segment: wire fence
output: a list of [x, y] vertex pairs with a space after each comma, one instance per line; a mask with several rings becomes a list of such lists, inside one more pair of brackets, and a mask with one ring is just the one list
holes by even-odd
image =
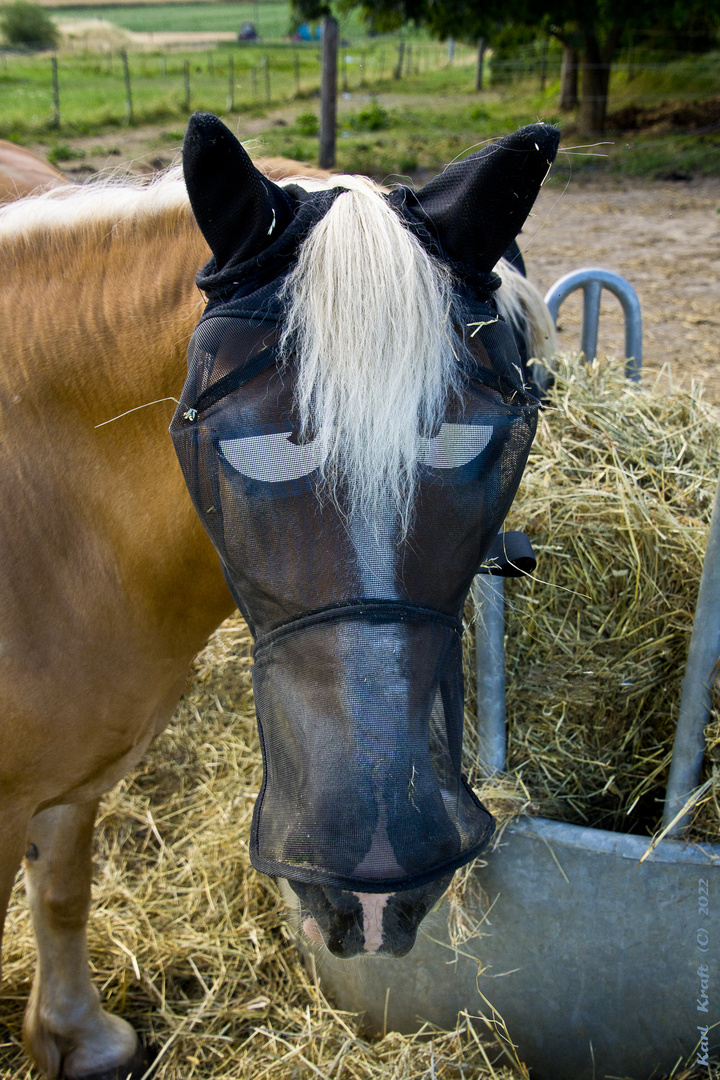
[[[144, 52], [113, 51], [53, 56], [0, 53], [0, 135], [41, 134], [47, 131], [90, 132], [102, 126], [180, 120], [195, 109], [256, 114], [297, 101], [310, 101], [319, 95], [321, 58], [319, 43], [269, 43]], [[338, 61], [338, 90], [341, 95], [388, 93], [407, 89], [422, 94], [463, 92], [470, 96], [479, 87], [478, 102], [501, 99], [507, 107], [529, 102], [548, 119], [559, 119], [562, 52], [551, 39], [508, 57], [485, 49], [480, 79], [477, 72], [478, 50], [465, 44], [379, 37], [341, 46]], [[694, 56], [666, 54], [652, 59], [636, 45], [624, 50], [612, 65], [608, 108], [614, 113], [630, 105], [637, 111], [670, 101], [677, 107], [720, 95], [720, 52]], [[705, 109], [687, 123], [715, 131], [720, 119], [707, 101]], [[437, 80], [441, 72], [447, 72], [447, 86]]]
[[[268, 45], [251, 47], [199, 48], [189, 53], [167, 50], [152, 53], [113, 51], [100, 55], [25, 56], [4, 52], [0, 57], [0, 133], [70, 127], [80, 131], [106, 124], [132, 124], [181, 117], [198, 108], [219, 112], [260, 110], [318, 96], [320, 84], [320, 48], [316, 45]], [[373, 89], [471, 60], [474, 52], [466, 47], [449, 59], [446, 44], [389, 41], [341, 48], [338, 63], [338, 89], [343, 94]]]

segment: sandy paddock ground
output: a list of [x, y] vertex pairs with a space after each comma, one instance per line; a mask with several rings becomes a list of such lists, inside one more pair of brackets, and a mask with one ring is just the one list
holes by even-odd
[[[600, 266], [621, 274], [636, 288], [642, 309], [644, 354], [643, 367], [650, 377], [666, 365], [675, 383], [689, 386], [693, 379], [705, 383], [707, 396], [720, 404], [720, 178], [683, 182], [572, 182], [565, 190], [549, 185], [543, 190], [519, 243], [524, 251], [529, 275], [545, 292], [561, 275], [584, 266]], [[618, 300], [604, 291], [598, 354], [622, 355], [624, 342], [623, 317]], [[568, 352], [579, 347], [580, 293], [573, 295], [560, 310], [560, 346]]]

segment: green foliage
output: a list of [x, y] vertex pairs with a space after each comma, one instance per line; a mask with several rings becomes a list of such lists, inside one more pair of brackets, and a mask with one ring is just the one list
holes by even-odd
[[58, 164], [58, 162], [63, 161], [83, 159], [86, 155], [84, 150], [71, 148], [69, 144], [65, 143], [61, 143], [51, 148], [47, 155], [47, 160], [53, 164]]
[[20, 45], [41, 48], [49, 48], [57, 45], [60, 35], [57, 27], [44, 8], [27, 0], [16, 0], [0, 7], [0, 30], [9, 45]]
[[331, 4], [326, 0], [292, 0], [291, 9], [291, 21], [296, 27], [305, 22], [316, 22], [320, 21], [325, 17], [333, 14]]
[[306, 112], [297, 116], [295, 125], [301, 136], [312, 137], [317, 136], [319, 131], [319, 121], [317, 115], [311, 112]]
[[374, 98], [369, 105], [347, 118], [347, 126], [350, 130], [371, 132], [382, 130], [390, 126], [391, 122], [391, 115], [388, 110], [379, 105]]

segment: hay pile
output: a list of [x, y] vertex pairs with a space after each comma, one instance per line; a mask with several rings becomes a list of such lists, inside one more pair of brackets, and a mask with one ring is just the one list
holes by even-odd
[[[576, 362], [560, 363], [553, 405], [541, 417], [538, 438], [509, 526], [528, 530], [539, 554], [538, 579], [508, 586], [508, 704], [511, 771], [506, 778], [484, 786], [484, 795], [504, 818], [520, 809], [606, 827], [652, 831], [659, 820], [685, 657], [719, 462], [720, 420], [696, 395], [627, 387], [620, 368], [602, 364], [587, 371]], [[361, 1037], [355, 1018], [330, 1007], [299, 960], [275, 884], [249, 867], [249, 821], [262, 774], [250, 682], [251, 643], [243, 623], [224, 625], [196, 663], [195, 678], [168, 732], [151, 748], [140, 769], [103, 802], [90, 936], [91, 962], [104, 1002], [162, 1050], [154, 1076], [166, 1080], [460, 1080], [510, 1080], [497, 1047], [484, 1048], [463, 1016], [455, 1032], [426, 1031], [421, 1039], [391, 1033], [376, 1042]], [[29, 1080], [34, 1075], [20, 1049], [21, 1022], [35, 960], [28, 917], [19, 885], [7, 923], [0, 1011], [0, 1079]], [[464, 941], [475, 933], [466, 899], [473, 878], [458, 873], [447, 907], [453, 937]], [[704, 837], [719, 838], [717, 798], [711, 787], [695, 822]], [[469, 678], [467, 766], [480, 778], [473, 760], [474, 681]], [[719, 721], [711, 733], [710, 777], [720, 758]]]
[[[519, 807], [567, 821], [626, 832], [653, 833], [659, 826], [712, 504], [720, 471], [720, 415], [695, 392], [673, 392], [666, 381], [638, 389], [625, 381], [621, 364], [601, 361], [588, 368], [575, 357], [557, 361], [556, 383], [549, 408], [543, 412], [528, 467], [507, 524], [529, 533], [538, 556], [537, 579], [510, 582], [506, 588], [507, 699], [510, 776], [484, 790], [501, 811]], [[706, 775], [712, 784], [695, 815], [694, 836], [720, 841], [720, 724], [709, 729]], [[468, 731], [474, 717], [474, 659], [469, 653]]]

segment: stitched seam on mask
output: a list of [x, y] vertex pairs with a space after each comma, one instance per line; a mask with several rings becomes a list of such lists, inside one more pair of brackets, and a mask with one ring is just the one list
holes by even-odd
[[332, 604], [293, 618], [281, 624], [257, 640], [254, 651], [256, 659], [259, 652], [275, 643], [286, 636], [329, 621], [352, 620], [363, 620], [373, 623], [406, 622], [416, 623], [435, 622], [462, 635], [462, 624], [457, 618], [435, 609], [416, 604], [392, 600], [360, 600]]

